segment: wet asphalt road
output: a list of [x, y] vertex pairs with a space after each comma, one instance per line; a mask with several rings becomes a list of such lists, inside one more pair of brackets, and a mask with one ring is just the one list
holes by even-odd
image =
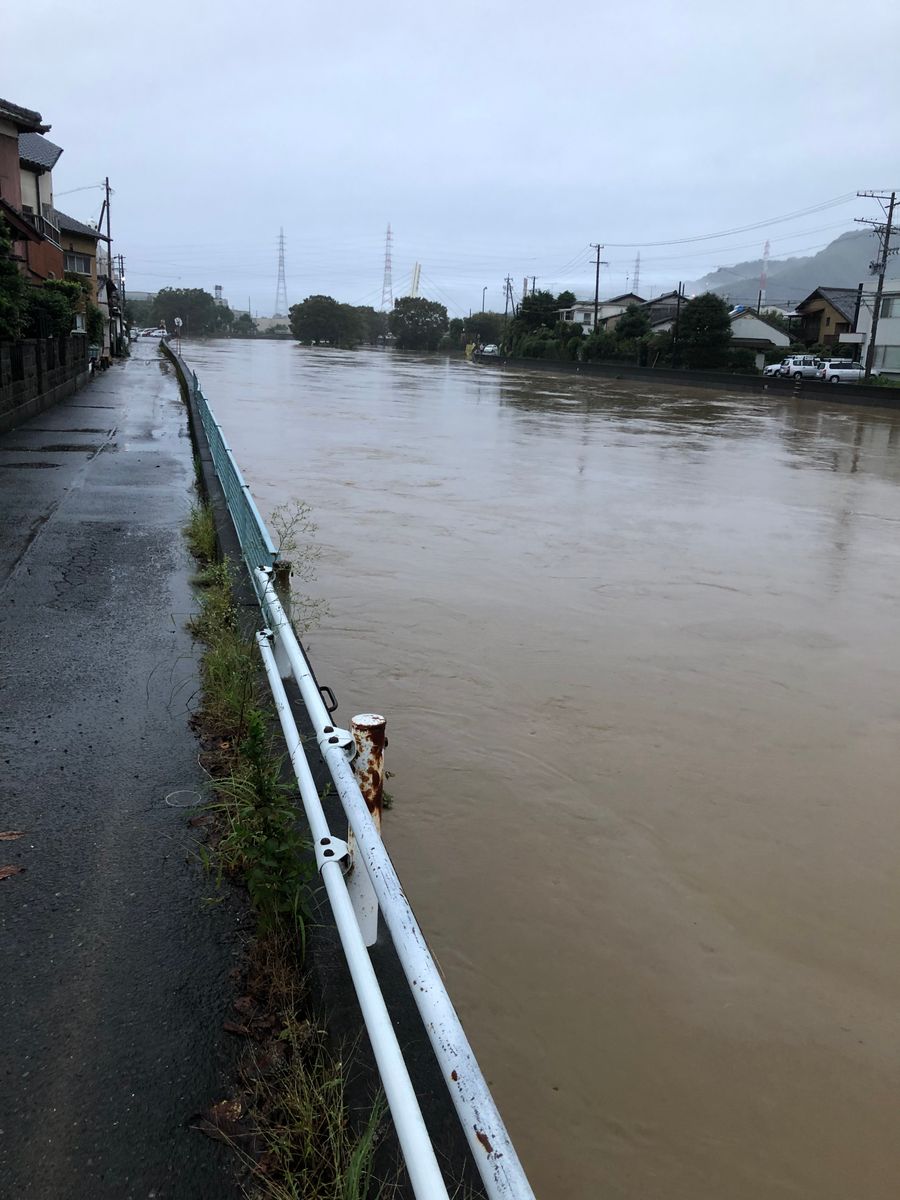
[[197, 686], [195, 653], [183, 626], [191, 605], [189, 562], [179, 531], [191, 503], [192, 459], [184, 411], [174, 378], [152, 346], [140, 346], [138, 355], [0, 441], [0, 830], [25, 830], [20, 840], [0, 841], [0, 865], [22, 866], [26, 872], [0, 881], [0, 1079], [0, 1194], [5, 1197], [188, 1200], [232, 1196], [228, 1152], [189, 1127], [191, 1117], [226, 1094], [232, 1052], [222, 1028], [237, 951], [228, 904], [206, 904], [215, 889], [190, 858], [195, 840], [184, 811], [165, 805], [169, 792], [202, 787], [203, 775], [186, 718]]

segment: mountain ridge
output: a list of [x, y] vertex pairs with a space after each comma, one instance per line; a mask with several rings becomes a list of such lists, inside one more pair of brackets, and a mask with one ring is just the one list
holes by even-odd
[[[869, 266], [879, 253], [879, 241], [872, 230], [851, 230], [839, 236], [816, 254], [769, 261], [766, 302], [772, 306], [792, 308], [818, 287], [855, 287], [874, 278]], [[698, 294], [708, 291], [721, 295], [733, 304], [757, 305], [763, 260], [757, 259], [717, 268], [697, 280], [685, 284], [686, 294]], [[900, 278], [900, 263], [894, 257], [889, 261], [888, 278]]]

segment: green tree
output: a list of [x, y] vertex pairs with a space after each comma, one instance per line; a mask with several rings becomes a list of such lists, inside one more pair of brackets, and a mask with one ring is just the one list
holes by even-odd
[[341, 331], [341, 305], [332, 297], [318, 294], [310, 296], [290, 308], [289, 313], [291, 331], [298, 341], [308, 344], [317, 344], [322, 343], [337, 344]]
[[373, 344], [383, 340], [388, 332], [388, 316], [386, 312], [376, 310], [370, 306], [360, 306], [356, 310], [360, 317], [362, 328], [361, 340], [366, 343]]
[[207, 336], [227, 332], [233, 320], [233, 313], [227, 305], [218, 305], [212, 295], [200, 288], [164, 288], [157, 293], [151, 308], [152, 322], [164, 322], [169, 332], [174, 332], [175, 317], [180, 317], [183, 323], [182, 331], [187, 336]]
[[154, 323], [153, 300], [138, 300], [126, 299], [125, 310], [126, 324], [131, 328], [147, 328]]
[[557, 297], [555, 306], [559, 309], [565, 309], [569, 308], [576, 303], [576, 295], [572, 292], [567, 290], [561, 292]]
[[534, 330], [543, 325], [554, 329], [558, 321], [558, 306], [556, 297], [550, 291], [538, 290], [523, 298], [519, 306], [516, 321], [521, 330]]
[[447, 311], [444, 305], [423, 298], [403, 297], [395, 302], [395, 306], [389, 316], [389, 328], [395, 339], [399, 349], [433, 350], [437, 348], [442, 336], [448, 329]]
[[785, 316], [778, 310], [763, 310], [761, 314], [764, 319], [787, 335], [791, 334], [790, 324]]
[[307, 344], [329, 344], [333, 346], [351, 348], [368, 338], [369, 323], [362, 309], [346, 304], [342, 304], [330, 296], [312, 295], [290, 309], [290, 327], [295, 339]]
[[[482, 344], [499, 344], [503, 334], [504, 324], [504, 317], [502, 313], [488, 311], [474, 313], [463, 322], [466, 338]], [[449, 328], [454, 329], [452, 320]]]
[[724, 365], [727, 361], [732, 335], [728, 304], [717, 295], [707, 292], [687, 302], [682, 308], [678, 325], [677, 340], [679, 357], [690, 367], [709, 368]]
[[80, 309], [83, 299], [83, 293], [80, 285], [61, 280], [47, 280], [42, 286], [30, 288], [27, 299], [26, 335], [30, 337], [46, 337], [65, 336], [73, 330], [76, 312]]
[[12, 238], [6, 222], [0, 216], [0, 340], [17, 340], [22, 336], [26, 317], [26, 294], [28, 286], [16, 263], [12, 258]]
[[630, 304], [616, 321], [614, 329], [616, 338], [621, 341], [639, 339], [650, 331], [650, 321], [646, 311], [637, 304]]
[[235, 337], [246, 338], [255, 336], [257, 331], [257, 327], [255, 322], [249, 313], [242, 313], [235, 318], [231, 327], [231, 336]]

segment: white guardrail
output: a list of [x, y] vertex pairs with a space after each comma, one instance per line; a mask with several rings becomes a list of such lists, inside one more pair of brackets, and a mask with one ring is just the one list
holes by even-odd
[[[375, 941], [379, 911], [388, 929], [489, 1200], [534, 1200], [534, 1195], [359, 786], [351, 764], [355, 749], [353, 734], [335, 727], [305, 654], [276, 591], [274, 566], [261, 564], [252, 547], [273, 544], [242, 478], [222, 480], [234, 460], [232, 454], [216, 456], [215, 466], [231, 511], [233, 499], [241, 510], [231, 513], [242, 547], [249, 514], [257, 525], [245, 554], [267, 626], [256, 637], [314, 843], [316, 860], [330, 903], [412, 1185], [417, 1200], [444, 1200], [448, 1195], [381, 989], [366, 947]], [[347, 841], [334, 835], [328, 825], [282, 681], [291, 676], [297, 684], [348, 822]], [[181, 365], [206, 429], [216, 423], [194, 375]]]

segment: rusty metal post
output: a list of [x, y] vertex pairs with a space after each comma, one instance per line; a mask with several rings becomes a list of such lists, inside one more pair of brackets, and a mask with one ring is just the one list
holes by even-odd
[[[292, 619], [291, 577], [292, 571], [292, 564], [288, 560], [277, 559], [273, 566], [273, 583], [275, 591], [288, 621]], [[275, 638], [275, 655], [280, 677], [285, 680], [291, 673], [290, 661], [283, 648], [283, 639]]]
[[[353, 717], [349, 726], [357, 749], [353, 762], [353, 772], [376, 828], [380, 835], [383, 804], [384, 778], [384, 750], [386, 743], [386, 719], [379, 714], [367, 713]], [[351, 869], [347, 877], [347, 886], [366, 947], [373, 945], [377, 939], [378, 923], [378, 901], [368, 872], [358, 853], [355, 838], [351, 829], [347, 840]]]

